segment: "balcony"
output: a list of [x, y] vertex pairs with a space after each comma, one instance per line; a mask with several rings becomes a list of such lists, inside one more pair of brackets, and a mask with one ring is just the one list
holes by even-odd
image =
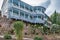
[[[28, 10], [19, 6], [15, 5], [11, 3], [9, 5], [12, 5], [8, 7], [13, 7], [14, 8], [20, 9], [22, 11], [26, 12], [27, 14], [29, 14], [28, 16], [29, 16], [29, 18], [23, 17], [19, 15], [15, 15], [11, 11], [9, 16], [10, 16], [10, 18], [20, 19], [20, 20], [24, 20], [24, 21], [31, 22], [31, 23], [44, 23], [45, 21], [39, 18], [39, 19], [37, 18], [37, 19], [34, 19], [34, 18], [32, 20], [29, 15], [32, 15], [33, 16], [33, 15], [36, 15], [36, 13], [35, 12], [32, 12]], [[29, 14], [30, 13], [30, 14]], [[42, 13], [41, 14], [42, 14]]]
[[12, 11], [11, 13], [10, 11], [10, 18], [12, 18], [22, 20], [27, 22], [36, 23], [43, 23], [43, 25], [45, 21], [41, 19], [35, 18], [37, 19], [33, 19], [22, 17], [24, 16], [13, 15]]
[[8, 6], [11, 7], [12, 7], [25, 11], [25, 12], [33, 14], [33, 13], [36, 14], [36, 13], [25, 8], [23, 8], [19, 6], [15, 5], [11, 3], [9, 3]]

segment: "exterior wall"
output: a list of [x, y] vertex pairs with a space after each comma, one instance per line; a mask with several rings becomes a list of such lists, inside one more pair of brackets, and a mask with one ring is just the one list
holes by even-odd
[[[45, 13], [44, 15], [45, 8], [43, 7], [34, 7], [27, 4], [19, 0], [9, 0], [7, 1], [6, 1], [2, 8], [2, 16], [3, 18], [3, 15], [7, 16], [7, 18], [12, 18], [21, 20], [32, 23], [40, 23], [44, 24], [45, 22], [44, 18], [45, 20]], [[6, 7], [6, 8], [5, 9], [5, 7]]]

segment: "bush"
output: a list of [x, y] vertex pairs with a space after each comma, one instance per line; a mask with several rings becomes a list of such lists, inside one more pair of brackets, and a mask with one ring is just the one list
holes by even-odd
[[12, 38], [9, 34], [5, 34], [4, 37], [4, 39], [12, 39]]
[[43, 29], [43, 34], [44, 34], [48, 35], [50, 30], [47, 26], [44, 26]]
[[35, 37], [34, 40], [43, 40], [43, 38], [41, 37]]

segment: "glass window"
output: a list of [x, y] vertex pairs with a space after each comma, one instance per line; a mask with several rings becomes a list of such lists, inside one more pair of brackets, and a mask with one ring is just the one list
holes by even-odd
[[43, 20], [43, 16], [40, 15], [40, 16], [37, 17]]
[[25, 18], [28, 18], [28, 14], [25, 14]]
[[42, 17], [42, 21], [44, 19], [43, 15]]
[[20, 4], [20, 7], [24, 8], [24, 5]]
[[13, 4], [16, 6], [20, 6], [18, 4], [18, 0], [13, 0]]
[[21, 1], [20, 3], [20, 7], [24, 8], [24, 5]]
[[12, 9], [7, 10], [10, 12], [12, 12]]
[[37, 16], [34, 16], [34, 18], [37, 18]]
[[41, 11], [41, 9], [37, 9], [40, 11]]
[[41, 18], [41, 16], [38, 16], [38, 18]]
[[19, 15], [19, 11], [15, 9], [13, 9], [13, 14], [15, 15]]
[[12, 3], [12, 0], [7, 1], [10, 3]]
[[24, 7], [27, 9], [28, 11], [28, 7]]
[[24, 16], [24, 13], [22, 12], [20, 12], [20, 16]]
[[30, 7], [30, 11], [33, 11], [32, 7]]
[[30, 19], [33, 19], [33, 16], [30, 16]]

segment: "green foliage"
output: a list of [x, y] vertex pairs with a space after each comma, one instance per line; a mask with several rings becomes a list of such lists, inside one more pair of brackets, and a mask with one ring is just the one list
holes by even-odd
[[36, 33], [36, 29], [40, 30], [41, 25], [39, 24], [33, 24], [35, 25], [31, 25], [31, 32], [34, 34], [38, 35], [38, 33]]
[[35, 27], [36, 28], [42, 27], [41, 26], [40, 24], [36, 24]]
[[14, 28], [17, 30], [23, 30], [23, 23], [24, 22], [18, 21], [14, 23]]
[[34, 40], [43, 40], [43, 38], [41, 37], [35, 37]]
[[16, 33], [17, 34], [21, 34], [19, 32], [23, 30], [23, 22], [19, 21], [18, 21], [14, 23], [14, 29]]
[[5, 34], [4, 37], [4, 39], [12, 39], [12, 38], [9, 34]]
[[49, 34], [50, 29], [48, 27], [44, 26], [43, 29], [43, 34], [47, 34], [45, 35]]
[[60, 26], [60, 14], [55, 11], [51, 16], [52, 23], [55, 24], [59, 24]]
[[56, 24], [53, 24], [51, 30], [52, 33], [56, 32], [54, 33], [58, 32], [59, 34], [60, 30], [60, 26]]
[[40, 33], [36, 33], [36, 29], [40, 31], [38, 32], [41, 32], [43, 35], [46, 29], [44, 29], [42, 28], [44, 27], [39, 24], [34, 24], [36, 25], [31, 25], [31, 32], [34, 34], [38, 35]]
[[57, 25], [60, 25], [60, 13], [58, 13], [55, 11], [51, 16], [52, 21], [53, 25], [52, 24], [51, 32], [55, 34], [55, 33], [59, 33], [60, 31], [60, 26]]
[[24, 23], [20, 21], [18, 21], [14, 23], [14, 27], [13, 25], [17, 38], [17, 40], [22, 40], [22, 36], [23, 32], [22, 34]]
[[55, 24], [56, 24], [56, 19], [57, 15], [56, 11], [51, 15], [52, 23]]

